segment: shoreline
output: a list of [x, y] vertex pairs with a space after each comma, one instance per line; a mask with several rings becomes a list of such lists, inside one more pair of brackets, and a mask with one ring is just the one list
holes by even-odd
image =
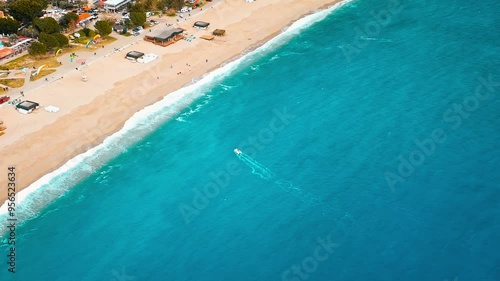
[[[199, 82], [212, 73], [252, 53], [281, 34], [292, 25], [306, 16], [317, 13], [344, 1], [334, 0], [316, 0], [318, 6], [287, 19], [286, 25], [274, 26], [276, 30], [249, 44], [240, 44], [237, 52], [232, 52], [232, 56], [221, 55], [222, 59], [217, 61], [198, 71], [189, 71], [194, 73], [180, 80], [168, 89], [163, 89], [168, 86], [163, 83], [163, 78], [159, 81], [158, 72], [163, 71], [170, 56], [182, 56], [185, 49], [192, 49], [195, 45], [184, 48], [177, 48], [177, 52], [163, 52], [159, 60], [155, 61], [154, 66], [142, 71], [133, 74], [127, 79], [113, 81], [112, 87], [89, 101], [58, 117], [55, 121], [43, 126], [39, 129], [24, 135], [21, 139], [0, 149], [0, 153], [7, 154], [8, 151], [17, 151], [27, 146], [30, 148], [24, 157], [32, 165], [7, 164], [9, 156], [2, 160], [1, 166], [4, 170], [10, 165], [16, 166], [21, 182], [18, 186], [18, 191], [28, 189], [46, 176], [63, 168], [72, 160], [104, 143], [107, 139], [124, 129], [128, 122], [137, 114], [169, 97], [173, 94]], [[96, 111], [100, 114], [99, 118], [94, 118], [99, 127], [88, 126], [93, 132], [86, 132], [83, 139], [78, 129], [72, 129], [80, 125], [84, 125], [90, 120], [81, 117], [87, 117]], [[64, 133], [65, 139], [52, 144], [51, 150], [42, 145], [35, 145], [33, 139], [42, 144], [54, 142], [54, 136], [61, 137], [58, 133], [63, 128], [72, 128]], [[114, 113], [119, 112], [119, 117], [95, 108], [115, 101], [119, 109], [114, 108]], [[44, 149], [45, 156], [42, 164], [36, 159], [30, 159], [30, 153]], [[141, 92], [131, 102], [122, 100], [128, 96], [119, 90], [129, 93]], [[253, 11], [260, 11], [283, 1], [276, 0]], [[144, 79], [140, 87], [125, 80]], [[90, 64], [86, 68], [105, 63], [106, 57]], [[56, 87], [63, 81], [57, 81], [42, 88], [51, 88]], [[0, 200], [5, 203], [6, 197], [6, 191], [2, 190]], [[0, 185], [6, 186], [6, 178], [0, 178]], [[69, 144], [63, 151], [59, 149], [63, 144]], [[299, 3], [296, 7], [303, 8], [308, 5]], [[139, 42], [131, 45], [144, 45], [148, 42]], [[24, 158], [16, 153], [10, 160], [14, 158]], [[236, 24], [244, 24], [246, 17]], [[157, 51], [158, 47], [146, 46]], [[133, 67], [137, 65], [128, 63], [128, 67]], [[231, 9], [226, 5], [220, 5], [224, 8]], [[131, 51], [130, 46], [123, 51]], [[179, 42], [164, 49], [171, 48]], [[232, 28], [230, 32], [238, 32]], [[78, 74], [73, 72], [67, 76]], [[22, 171], [29, 170], [29, 174]], [[205, 12], [210, 15], [210, 10]], [[206, 42], [195, 42], [202, 44]], [[194, 101], [197, 97], [187, 103]], [[88, 76], [92, 75], [89, 71]], [[180, 110], [186, 107], [182, 106]]]

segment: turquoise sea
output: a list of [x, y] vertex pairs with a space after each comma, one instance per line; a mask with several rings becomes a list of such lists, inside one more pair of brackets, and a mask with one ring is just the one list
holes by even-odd
[[[180, 92], [185, 99], [161, 103], [142, 112], [127, 124], [126, 138], [109, 139], [100, 149], [90, 151], [91, 156], [65, 165], [63, 175], [51, 174], [21, 205], [18, 215], [31, 218], [16, 229], [16, 274], [8, 272], [8, 231], [0, 247], [0, 280], [45, 281], [103, 280], [107, 281], [184, 280], [200, 281], [245, 280], [381, 281], [392, 280], [419, 281], [500, 281], [500, 4], [495, 0], [390, 1], [386, 0], [356, 1], [305, 18], [268, 44]], [[237, 147], [244, 153], [238, 155], [232, 150]], [[145, 136], [131, 140], [129, 136]]]

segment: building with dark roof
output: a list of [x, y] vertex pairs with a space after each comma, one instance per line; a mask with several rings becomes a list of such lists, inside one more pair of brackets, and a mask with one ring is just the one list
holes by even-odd
[[135, 60], [140, 58], [144, 56], [144, 53], [136, 51], [131, 51], [126, 54], [125, 58], [129, 59], [133, 59]]
[[167, 46], [176, 42], [184, 38], [183, 34], [184, 30], [185, 29], [178, 28], [174, 28], [176, 29], [169, 29], [161, 31], [159, 31], [150, 35], [146, 35], [143, 40], [162, 46]]
[[198, 21], [194, 23], [193, 27], [200, 29], [207, 29], [210, 24], [211, 23], [200, 21]]
[[17, 110], [22, 113], [25, 114], [31, 113], [34, 110], [40, 107], [38, 103], [26, 100], [27, 101], [22, 101], [22, 102], [16, 105]]

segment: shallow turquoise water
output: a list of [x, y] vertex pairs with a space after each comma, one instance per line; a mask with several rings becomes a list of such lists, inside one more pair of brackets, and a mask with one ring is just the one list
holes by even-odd
[[[17, 274], [9, 274], [5, 263], [0, 272], [0, 280], [356, 280], [500, 280], [499, 257], [500, 140], [499, 97], [499, 82], [499, 3], [492, 1], [423, 1], [389, 6], [390, 1], [353, 1], [282, 46], [245, 64], [189, 107], [141, 141], [105, 165], [18, 229]], [[386, 25], [378, 24], [373, 15], [389, 8], [393, 11]], [[233, 154], [235, 146], [244, 151], [244, 157]], [[1, 245], [0, 252], [7, 253], [6, 245]]]

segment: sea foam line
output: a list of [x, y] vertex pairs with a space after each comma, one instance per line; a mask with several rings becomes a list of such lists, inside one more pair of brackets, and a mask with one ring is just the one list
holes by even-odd
[[[287, 42], [299, 34], [303, 30], [324, 19], [333, 12], [352, 0], [344, 0], [328, 8], [303, 17], [284, 29], [281, 33], [253, 51], [244, 53], [241, 57], [223, 65], [219, 68], [205, 75], [198, 81], [169, 94], [159, 101], [137, 112], [129, 119], [125, 123], [122, 129], [104, 139], [102, 143], [91, 149], [71, 159], [58, 169], [45, 175], [17, 194], [16, 199], [16, 213], [20, 222], [36, 216], [41, 209], [63, 195], [73, 186], [88, 176], [103, 165], [146, 136], [163, 123], [172, 118], [194, 101], [238, 69], [246, 66]], [[7, 215], [7, 201], [0, 208], [0, 219], [4, 219]], [[129, 133], [133, 130], [135, 138], [131, 140]], [[3, 227], [0, 231], [0, 236], [6, 232]]]

